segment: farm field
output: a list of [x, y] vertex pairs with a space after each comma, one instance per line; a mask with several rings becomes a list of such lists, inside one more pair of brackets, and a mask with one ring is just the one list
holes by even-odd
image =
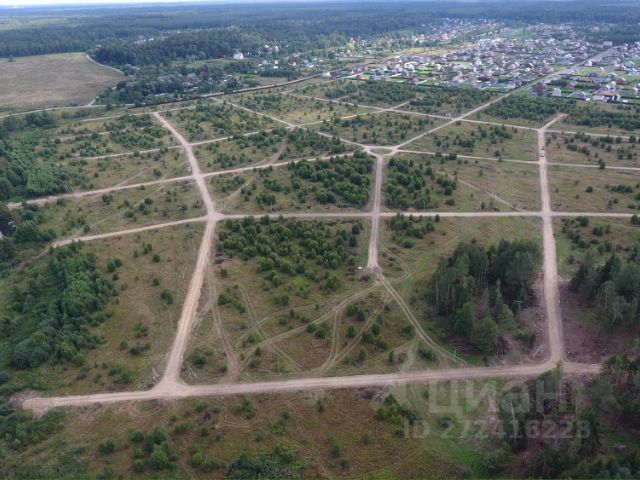
[[0, 112], [22, 111], [50, 107], [87, 104], [105, 89], [114, 85], [124, 78], [121, 74], [108, 68], [90, 62], [84, 53], [64, 53], [16, 58], [11, 62], [6, 58], [0, 58]]

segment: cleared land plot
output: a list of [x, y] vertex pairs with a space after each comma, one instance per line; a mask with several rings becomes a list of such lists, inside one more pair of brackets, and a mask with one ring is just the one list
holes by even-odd
[[515, 94], [506, 97], [503, 99], [474, 114], [470, 119], [501, 123], [512, 124], [538, 128], [543, 126], [559, 113], [568, 112], [576, 102], [547, 97], [538, 97], [527, 94]]
[[339, 139], [325, 137], [312, 130], [302, 129], [289, 130], [279, 127], [268, 131], [194, 147], [194, 152], [204, 172], [216, 171], [229, 168], [250, 165], [256, 165], [292, 159], [310, 158], [341, 153], [354, 148], [337, 140]]
[[296, 345], [301, 337], [307, 342], [330, 347], [332, 336], [328, 323], [333, 317], [333, 313], [346, 307], [351, 300], [366, 294], [371, 288], [370, 282], [361, 275], [357, 267], [366, 263], [367, 226], [364, 222], [348, 220], [333, 221], [279, 220], [268, 223], [249, 219], [219, 223], [217, 232], [218, 242], [211, 270], [207, 274], [199, 314], [202, 319], [191, 340], [183, 369], [183, 378], [196, 382], [206, 382], [228, 374], [243, 377], [268, 377], [301, 372], [302, 364], [284, 350], [291, 348], [288, 338]]
[[[93, 320], [87, 327], [90, 335], [98, 339], [95, 348], [85, 349], [83, 362], [60, 361], [56, 364], [52, 359], [33, 370], [12, 370], [12, 374], [21, 379], [28, 386], [36, 386], [53, 393], [70, 394], [146, 388], [155, 381], [155, 377], [163, 372], [164, 359], [172, 339], [195, 261], [203, 226], [199, 225], [186, 225], [88, 242], [82, 246], [82, 251], [95, 255], [97, 269], [114, 284], [116, 294], [108, 299], [102, 311], [104, 315], [94, 315]], [[35, 272], [52, 260], [46, 255], [24, 270], [15, 270], [0, 282], [3, 311], [12, 303], [9, 298], [12, 287], [25, 288]], [[3, 363], [9, 358], [12, 348], [4, 345], [2, 359]], [[40, 281], [46, 298], [47, 275], [42, 275]]]
[[258, 214], [265, 212], [291, 212], [306, 210], [315, 212], [363, 209], [369, 202], [372, 180], [373, 162], [369, 156], [361, 152], [357, 152], [352, 156], [340, 156], [325, 160], [304, 161], [237, 174], [225, 174], [210, 178], [212, 192], [219, 210], [228, 213]]
[[371, 81], [341, 80], [323, 85], [310, 85], [304, 88], [296, 89], [299, 93], [315, 97], [348, 102], [363, 106], [372, 106], [380, 108], [388, 108], [404, 104], [403, 109], [438, 115], [459, 114], [488, 101], [495, 96], [495, 93], [467, 88], [426, 87], [386, 81]]
[[425, 87], [424, 87], [417, 87], [417, 97], [410, 101], [409, 105], [403, 108], [428, 114], [457, 116], [489, 101], [497, 95], [495, 92], [484, 90], [479, 90], [468, 88]]
[[[380, 263], [390, 281], [395, 284], [398, 291], [425, 329], [431, 336], [452, 349], [456, 347], [467, 356], [467, 360], [474, 363], [478, 361], [477, 352], [461, 342], [448, 331], [427, 300], [428, 285], [441, 260], [449, 257], [460, 243], [476, 240], [482, 246], [497, 245], [501, 240], [534, 239], [541, 244], [541, 230], [539, 221], [535, 219], [515, 218], [442, 218], [437, 222], [432, 219], [405, 216], [386, 220], [381, 224], [381, 254]], [[504, 360], [515, 363], [531, 360], [527, 356], [530, 348], [514, 338], [519, 330], [537, 332], [536, 342], [542, 342], [544, 327], [540, 305], [536, 302], [532, 307], [521, 312], [517, 327], [507, 325], [505, 339], [508, 346]], [[539, 290], [536, 286], [538, 298]]]
[[527, 130], [509, 127], [489, 125], [482, 125], [460, 122], [461, 123], [443, 128], [432, 134], [424, 136], [406, 146], [407, 149], [420, 150], [445, 154], [454, 154], [482, 157], [502, 158], [533, 161], [537, 161], [537, 138], [535, 132]]
[[264, 93], [257, 93], [240, 97], [238, 103], [244, 107], [273, 116], [280, 119], [297, 124], [308, 124], [320, 122], [326, 119], [345, 117], [368, 112], [370, 109], [363, 108], [337, 103], [327, 102], [294, 94]]
[[0, 111], [12, 111], [29, 110], [47, 107], [86, 104], [96, 96], [123, 79], [122, 75], [115, 71], [90, 62], [82, 52], [58, 54], [15, 58], [11, 63], [5, 58], [0, 59]]
[[548, 173], [552, 208], [557, 211], [598, 212], [625, 212], [634, 213], [640, 201], [640, 172], [607, 170], [561, 166], [550, 166]]
[[[325, 476], [338, 477], [348, 474], [355, 477], [373, 477], [382, 471], [392, 478], [451, 478], [463, 476], [477, 468], [476, 453], [485, 443], [475, 438], [478, 431], [474, 428], [468, 436], [460, 435], [465, 418], [486, 418], [487, 402], [452, 423], [454, 430], [442, 422], [442, 416], [428, 413], [424, 396], [425, 386], [390, 391], [393, 396], [387, 399], [388, 392], [377, 389], [347, 390], [307, 393], [292, 393], [216, 398], [195, 398], [178, 401], [125, 403], [68, 410], [60, 429], [52, 431], [42, 443], [15, 451], [22, 470], [34, 476], [50, 471], [47, 462], [51, 457], [59, 459], [54, 466], [73, 456], [73, 472], [99, 472], [108, 466], [117, 476], [145, 478], [154, 474], [192, 477], [223, 478], [244, 473], [243, 462], [267, 462], [284, 477], [317, 478]], [[401, 436], [403, 416], [392, 412], [403, 411], [396, 399], [401, 395], [426, 411], [421, 417], [431, 428], [432, 435], [427, 439]], [[145, 444], [157, 445], [161, 442], [172, 452], [168, 468], [159, 471], [153, 468]], [[100, 455], [98, 445], [106, 439], [114, 440], [115, 452]], [[438, 401], [444, 405], [450, 390], [444, 385], [439, 389]], [[376, 420], [377, 409], [381, 412]]]
[[566, 279], [570, 278], [577, 270], [588, 250], [595, 263], [603, 264], [613, 252], [624, 257], [630, 253], [633, 246], [640, 238], [640, 227], [634, 225], [627, 219], [608, 219], [589, 217], [580, 217], [576, 218], [554, 218], [554, 226], [556, 233], [558, 265], [560, 274]]
[[358, 105], [380, 107], [385, 108], [394, 106], [408, 101], [416, 97], [416, 89], [408, 85], [391, 82], [381, 82], [369, 81], [365, 82], [356, 80], [341, 80], [322, 86], [310, 86], [305, 89], [300, 89], [301, 93], [316, 97], [353, 103]]
[[115, 119], [94, 120], [86, 123], [96, 129], [84, 129], [84, 123], [75, 122], [51, 129], [43, 129], [10, 136], [5, 141], [5, 146], [0, 153], [0, 167], [11, 185], [3, 194], [16, 201], [53, 194], [61, 194], [76, 190], [89, 190], [123, 183], [150, 180], [184, 174], [180, 167], [184, 162], [178, 150], [170, 148], [176, 144], [165, 130], [148, 115], [136, 116], [129, 115]]
[[235, 107], [225, 102], [210, 101], [199, 103], [195, 106], [162, 114], [191, 142], [216, 139], [265, 130], [281, 125], [266, 117], [257, 115]]
[[536, 210], [539, 206], [537, 167], [530, 165], [506, 162], [473, 160], [454, 160], [440, 161], [437, 157], [405, 153], [390, 159], [386, 163], [383, 184], [385, 206], [389, 209], [449, 211], [516, 210]]
[[386, 373], [401, 370], [421, 370], [433, 368], [443, 368], [448, 365], [447, 360], [442, 358], [438, 354], [422, 343], [415, 331], [414, 327], [401, 307], [385, 289], [379, 289], [352, 303], [342, 311], [337, 313], [333, 321], [334, 339], [334, 347], [323, 366], [338, 375], [354, 375], [364, 372]]
[[387, 112], [376, 114], [360, 115], [347, 119], [336, 119], [325, 121], [312, 127], [327, 134], [337, 136], [346, 140], [364, 144], [381, 145], [394, 145], [416, 136], [442, 123], [442, 122], [428, 117], [396, 113]]
[[30, 205], [18, 211], [20, 216], [20, 225], [16, 234], [18, 239], [22, 234], [19, 230], [24, 229], [27, 243], [31, 234], [40, 236], [50, 231], [58, 239], [118, 231], [126, 229], [203, 216], [204, 211], [199, 194], [193, 182], [184, 181], [174, 184], [154, 186], [114, 192], [110, 194], [94, 195], [78, 198], [61, 199], [56, 202], [40, 207]]
[[111, 119], [95, 119], [90, 121], [62, 127], [51, 132], [45, 145], [47, 149], [55, 148], [57, 154], [61, 157], [95, 157], [121, 153], [138, 152], [177, 145], [175, 139], [150, 115], [126, 115]]
[[85, 158], [65, 157], [54, 163], [56, 167], [67, 174], [67, 185], [71, 191], [84, 191], [109, 187], [134, 184], [161, 179], [184, 176], [189, 174], [187, 167], [188, 163], [186, 157], [181, 149], [171, 149], [163, 148], [155, 152], [109, 156], [101, 158]]
[[599, 166], [603, 161], [605, 165], [632, 167], [640, 166], [638, 155], [640, 149], [635, 141], [631, 142], [627, 139], [614, 136], [591, 136], [579, 133], [575, 134], [567, 134], [547, 133], [546, 140], [546, 153], [548, 162], [578, 164], [587, 164], [595, 166]]
[[616, 255], [624, 267], [626, 258], [633, 254], [633, 248], [640, 239], [640, 227], [630, 223], [628, 219], [606, 219], [590, 217], [554, 219], [556, 237], [558, 269], [561, 276], [561, 311], [565, 331], [571, 332], [571, 335], [565, 335], [565, 350], [569, 360], [590, 363], [602, 362], [606, 357], [629, 349], [636, 335], [633, 327], [622, 320], [612, 329], [600, 320], [601, 307], [597, 299], [602, 290], [594, 295], [586, 295], [570, 288], [570, 280], [576, 273], [582, 263], [586, 261], [594, 267], [604, 265], [612, 255]]

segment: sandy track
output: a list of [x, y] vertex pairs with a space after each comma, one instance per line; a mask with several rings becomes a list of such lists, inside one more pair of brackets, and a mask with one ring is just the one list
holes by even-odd
[[[522, 379], [538, 376], [556, 367], [557, 364], [549, 360], [543, 363], [523, 365], [496, 367], [462, 368], [363, 375], [291, 379], [287, 380], [244, 383], [225, 383], [191, 386], [182, 383], [178, 388], [166, 388], [161, 384], [152, 390], [59, 397], [26, 399], [23, 403], [23, 407], [40, 413], [54, 407], [73, 406], [83, 406], [97, 404], [107, 404], [130, 401], [148, 401], [161, 398], [167, 400], [195, 397], [267, 393], [288, 392], [312, 390], [372, 387], [387, 387], [397, 385], [457, 380], [503, 378], [517, 378]], [[566, 374], [584, 375], [597, 374], [600, 370], [600, 365], [568, 363], [563, 367]]]

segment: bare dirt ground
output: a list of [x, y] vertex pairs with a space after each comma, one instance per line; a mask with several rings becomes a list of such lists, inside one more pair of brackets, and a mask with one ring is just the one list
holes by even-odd
[[577, 293], [571, 291], [568, 287], [568, 281], [564, 280], [560, 282], [560, 292], [563, 329], [571, 334], [565, 335], [565, 353], [568, 360], [585, 363], [598, 363], [610, 355], [626, 351], [629, 347], [633, 336], [623, 328], [619, 328], [612, 332], [609, 332], [586, 317], [587, 310], [580, 306], [580, 301]]

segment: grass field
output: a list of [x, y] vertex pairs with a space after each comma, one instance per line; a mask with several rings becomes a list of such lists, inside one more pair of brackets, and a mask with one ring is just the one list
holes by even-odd
[[42, 207], [32, 206], [20, 211], [20, 221], [33, 220], [41, 231], [52, 230], [58, 239], [117, 231], [125, 229], [201, 216], [204, 212], [198, 192], [192, 182], [184, 181], [178, 183], [119, 191], [105, 195], [95, 194], [80, 198], [60, 199], [54, 203], [50, 203]]
[[[229, 478], [240, 466], [234, 463], [243, 453], [250, 462], [259, 454], [277, 460], [276, 451], [290, 459], [277, 472], [285, 478], [450, 478], [485, 476], [479, 464], [480, 452], [493, 442], [478, 435], [476, 426], [466, 435], [460, 435], [467, 418], [490, 420], [486, 399], [471, 412], [455, 414], [451, 428], [440, 414], [428, 412], [424, 386], [394, 388], [389, 392], [350, 389], [330, 392], [292, 393], [214, 399], [203, 398], [166, 402], [145, 402], [96, 407], [66, 411], [61, 429], [47, 436], [44, 442], [35, 447], [16, 450], [16, 458], [25, 477], [33, 477], [42, 472], [78, 478], [86, 468], [89, 472], [107, 471], [126, 478], [174, 477], [183, 478]], [[429, 426], [429, 436], [420, 436], [420, 428], [403, 434], [403, 416], [394, 413], [404, 399], [426, 411], [421, 417]], [[171, 459], [166, 467], [154, 468], [143, 439], [153, 434], [165, 440]], [[436, 390], [438, 402], [444, 405], [451, 390], [445, 384]], [[116, 446], [112, 452], [100, 452], [97, 445], [108, 438]], [[388, 413], [384, 419], [379, 416], [378, 410]]]
[[601, 161], [607, 165], [639, 167], [637, 143], [632, 143], [627, 139], [616, 139], [615, 135], [609, 138], [584, 135], [578, 135], [551, 133], [546, 136], [547, 150], [547, 158], [548, 162], [579, 164], [589, 164], [597, 167]]
[[622, 212], [635, 213], [640, 199], [640, 172], [634, 171], [621, 171], [561, 166], [551, 166], [549, 170], [549, 185], [552, 208], [557, 211], [600, 212]]
[[[519, 210], [534, 210], [539, 207], [537, 171], [535, 167], [530, 165], [505, 162], [476, 160], [439, 161], [434, 155], [404, 154], [387, 162], [383, 179], [383, 185], [385, 206], [390, 210], [405, 209], [444, 211]], [[398, 165], [408, 165], [412, 165], [410, 174], [402, 173]], [[413, 199], [405, 204], [394, 202], [394, 196]], [[455, 188], [447, 193], [443, 179], [448, 179], [447, 184], [454, 182]], [[395, 195], [391, 192], [403, 192]]]
[[125, 77], [115, 71], [90, 62], [83, 53], [66, 53], [16, 58], [11, 63], [5, 58], [0, 58], [0, 111], [14, 111], [29, 110], [47, 107], [86, 104], [105, 89], [114, 85]]
[[465, 122], [446, 127], [430, 135], [426, 135], [408, 145], [406, 149], [423, 150], [431, 152], [441, 152], [445, 154], [454, 153], [461, 155], [528, 160], [533, 161], [537, 160], [537, 146], [535, 133], [528, 130], [487, 125], [478, 125]]
[[640, 240], [640, 227], [631, 224], [628, 219], [605, 219], [589, 217], [582, 218], [566, 218], [554, 219], [554, 227], [556, 231], [558, 267], [560, 274], [567, 279], [577, 271], [579, 264], [586, 252], [590, 249], [596, 263], [603, 263], [613, 252], [624, 258], [636, 242]]

